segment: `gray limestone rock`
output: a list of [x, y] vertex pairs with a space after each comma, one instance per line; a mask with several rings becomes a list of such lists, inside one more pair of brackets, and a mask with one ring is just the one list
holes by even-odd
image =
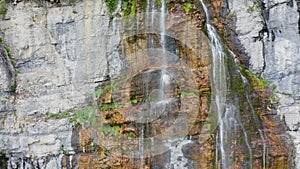
[[120, 37], [114, 32], [108, 15], [108, 11], [103, 1], [81, 1], [71, 5], [61, 1], [62, 6], [57, 6], [44, 1], [47, 7], [42, 7], [35, 3], [27, 1], [22, 1], [13, 6], [9, 6], [5, 20], [0, 20], [0, 30], [2, 38], [11, 51], [12, 56], [16, 63], [15, 67], [18, 71], [17, 78], [17, 88], [15, 97], [11, 94], [8, 74], [2, 56], [0, 59], [0, 152], [11, 154], [8, 158], [8, 168], [34, 168], [38, 167], [50, 169], [61, 168], [61, 158], [60, 154], [62, 150], [73, 150], [71, 145], [72, 135], [72, 126], [69, 122], [69, 118], [57, 119], [47, 119], [46, 113], [54, 114], [66, 111], [71, 112], [90, 103], [90, 98], [98, 85], [110, 75], [117, 74], [120, 68], [110, 68], [112, 73], [108, 73], [108, 56], [113, 64], [118, 63], [116, 48], [119, 42]]
[[296, 0], [272, 0], [264, 1], [264, 8], [260, 7], [250, 11], [248, 9], [254, 5], [251, 1], [246, 1], [228, 0], [228, 6], [230, 11], [235, 14], [236, 18], [235, 31], [240, 42], [245, 49], [249, 59], [249, 66], [250, 70], [268, 80], [273, 84], [277, 86], [278, 96], [280, 100], [281, 106], [278, 111], [284, 118], [292, 136], [294, 136], [297, 153], [296, 163], [298, 169], [300, 166], [300, 151], [299, 138], [300, 114], [299, 112], [300, 104], [298, 104], [300, 92], [300, 73], [299, 69], [300, 61], [300, 51], [299, 20], [299, 16], [297, 4]]

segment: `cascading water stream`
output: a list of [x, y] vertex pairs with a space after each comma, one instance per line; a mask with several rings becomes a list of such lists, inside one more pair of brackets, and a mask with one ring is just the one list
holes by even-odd
[[[151, 121], [152, 117], [158, 114], [162, 113], [165, 102], [164, 103], [165, 97], [165, 85], [168, 81], [169, 78], [166, 72], [166, 67], [167, 63], [166, 54], [165, 26], [166, 14], [166, 2], [163, 0], [161, 3], [160, 13], [161, 11], [160, 20], [160, 32], [159, 36], [160, 42], [160, 53], [156, 52], [159, 62], [160, 60], [160, 72], [159, 76], [158, 81], [159, 86], [154, 90], [152, 88], [149, 84], [153, 77], [150, 76], [151, 70], [145, 73], [143, 77], [143, 83], [144, 85], [143, 90], [145, 97], [145, 102], [151, 102], [151, 108], [145, 112], [144, 116], [145, 118], [144, 122], [140, 124], [139, 131], [140, 129], [139, 136], [139, 154], [141, 158], [140, 162], [140, 167], [144, 168], [146, 164], [145, 163], [146, 157], [151, 157], [151, 152], [154, 146], [154, 138], [148, 139], [144, 138], [149, 134], [151, 127]], [[146, 3], [146, 24], [145, 22], [147, 28], [150, 32], [154, 30], [153, 26], [155, 17], [157, 12], [156, 5], [156, 0], [147, 0]], [[151, 33], [147, 35], [147, 46], [150, 51], [147, 55], [154, 55], [150, 52], [158, 45], [155, 42], [155, 35]]]
[[[224, 50], [228, 50], [231, 56], [231, 57], [235, 58], [232, 52], [223, 46], [215, 28], [211, 25], [209, 17], [208, 10], [202, 0], [200, 1], [206, 14], [206, 24], [209, 41], [210, 46], [212, 54], [212, 75], [211, 79], [212, 83], [212, 106], [214, 111], [217, 112], [218, 120], [218, 131], [216, 139], [217, 144], [216, 159], [216, 165], [218, 166], [219, 162], [218, 158], [220, 158], [220, 168], [225, 169], [232, 167], [232, 165], [236, 165], [233, 162], [236, 157], [235, 156], [231, 157], [231, 152], [236, 150], [236, 146], [237, 138], [235, 138], [237, 134], [238, 127], [241, 129], [239, 129], [243, 134], [245, 147], [248, 149], [249, 159], [248, 164], [250, 169], [252, 166], [252, 150], [248, 140], [248, 136], [242, 123], [239, 113], [238, 109], [239, 105], [236, 105], [232, 98], [227, 98], [227, 93], [229, 92], [229, 88], [230, 84], [227, 83], [226, 57], [227, 55]], [[251, 106], [250, 102], [247, 103]]]
[[227, 168], [228, 166], [228, 161], [229, 163], [227, 156], [224, 143], [226, 132], [224, 128], [224, 120], [223, 118], [225, 110], [226, 96], [227, 91], [226, 72], [224, 64], [225, 56], [222, 45], [213, 26], [209, 24], [209, 18], [208, 11], [205, 5], [202, 0], [200, 0], [201, 3], [206, 14], [207, 19], [206, 24], [207, 22], [207, 30], [209, 38], [210, 41], [209, 41], [212, 53], [213, 64], [212, 69], [212, 89], [213, 97], [215, 98], [212, 98], [215, 103], [215, 107], [218, 115], [219, 123], [219, 133], [218, 133], [221, 162], [222, 168]]
[[166, 31], [166, 4], [165, 0], [161, 0], [161, 7], [160, 30], [160, 42], [162, 50], [160, 58], [161, 60], [161, 68], [160, 85], [160, 89], [162, 93], [160, 98], [159, 101], [161, 101], [164, 99], [165, 89], [165, 83], [167, 82], [168, 76], [166, 73], [167, 60], [166, 57], [166, 35], [165, 37]]

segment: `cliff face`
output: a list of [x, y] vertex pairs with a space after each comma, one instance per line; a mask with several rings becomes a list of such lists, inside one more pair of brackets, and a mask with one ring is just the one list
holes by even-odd
[[[160, 51], [153, 55], [152, 51], [147, 51], [146, 40], [147, 34], [132, 31], [124, 25], [120, 25], [128, 22], [131, 18], [125, 20], [112, 19], [113, 12], [107, 8], [103, 1], [88, 0], [77, 2], [73, 4], [63, 1], [57, 4], [42, 1], [37, 3], [33, 2], [21, 2], [14, 6], [7, 4], [8, 10], [0, 25], [1, 35], [1, 69], [0, 141], [0, 168], [77, 168], [100, 167], [127, 168], [149, 166], [150, 159], [122, 156], [130, 146], [137, 146], [139, 130], [138, 117], [133, 113], [138, 113], [151, 103], [141, 105], [137, 104], [143, 100], [150, 100], [158, 97], [155, 91], [148, 96], [139, 85], [140, 83], [151, 84], [153, 89], [159, 87], [157, 75], [162, 73], [158, 68], [161, 63], [156, 59]], [[210, 89], [208, 75], [210, 61], [209, 57], [210, 53], [206, 38], [202, 31], [197, 32], [195, 27], [187, 27], [186, 19], [178, 20], [171, 18], [168, 22], [168, 30], [174, 34], [168, 34], [168, 38], [174, 43], [168, 46], [173, 53], [168, 61], [173, 65], [165, 71], [172, 72], [178, 83], [176, 87], [170, 87], [170, 97], [174, 97], [166, 106], [175, 111], [172, 115], [150, 126], [151, 132], [158, 133], [169, 126], [177, 116], [182, 116], [184, 133], [182, 140], [187, 134], [199, 138], [201, 133], [201, 145], [187, 141], [182, 145], [177, 145], [178, 140], [168, 142], [169, 147], [177, 153], [171, 155], [169, 151], [152, 160], [151, 165], [158, 166], [167, 165], [172, 159], [172, 165], [188, 165], [190, 160], [195, 161], [194, 166], [213, 166], [213, 142], [210, 137], [209, 130], [202, 125], [207, 116], [209, 95]], [[159, 46], [158, 38], [159, 22], [155, 22], [153, 35], [155, 44]], [[201, 147], [206, 150], [205, 154], [188, 154], [194, 146]], [[153, 144], [162, 144], [159, 136]], [[150, 109], [161, 109], [159, 103]], [[148, 75], [152, 77], [147, 82], [143, 81]], [[133, 24], [144, 27], [144, 22]], [[125, 142], [132, 137], [137, 138], [130, 142]], [[115, 140], [125, 140], [123, 147], [120, 142]], [[165, 148], [158, 146], [157, 151]], [[179, 51], [174, 50], [175, 43]], [[170, 83], [174, 84], [174, 79], [170, 79]], [[99, 123], [94, 126], [94, 119]], [[193, 127], [194, 123], [201, 124]], [[184, 126], [188, 124], [188, 131]], [[177, 39], [183, 39], [180, 43]], [[184, 11], [180, 8], [179, 13]], [[94, 109], [95, 105], [100, 107]], [[117, 91], [113, 90], [116, 86]]]
[[299, 113], [300, 108], [299, 99], [300, 80], [299, 55], [300, 46], [299, 43], [299, 1], [291, 0], [253, 1], [241, 1], [229, 0], [223, 2], [223, 16], [227, 30], [227, 37], [234, 49], [244, 60], [249, 69], [261, 77], [269, 81], [273, 86], [280, 101], [280, 105], [278, 108], [278, 112], [285, 121], [288, 127], [289, 133], [293, 136], [296, 147], [297, 155], [295, 160], [299, 169], [300, 162], [299, 153], [300, 153], [299, 140], [299, 122], [300, 118]]
[[[66, 5], [58, 6], [45, 2], [49, 7], [41, 6], [37, 3], [23, 2], [19, 3], [15, 6], [9, 5], [5, 18], [1, 22], [0, 27], [2, 40], [8, 50], [1, 50], [0, 81], [1, 86], [0, 119], [0, 152], [11, 154], [11, 159], [17, 158], [11, 162], [13, 166], [19, 166], [21, 162], [18, 156], [24, 157], [23, 162], [37, 166], [49, 168], [59, 168], [61, 162], [57, 162], [60, 151], [65, 150], [72, 150], [71, 146], [72, 126], [67, 118], [59, 118], [50, 115], [67, 112], [92, 102], [91, 95], [99, 83], [107, 78], [108, 73], [107, 57], [112, 54], [112, 50], [118, 38], [110, 26], [107, 10], [102, 1], [85, 1], [72, 5]], [[14, 62], [14, 72], [11, 71], [9, 62]], [[5, 57], [9, 51], [10, 55], [9, 61]], [[2, 155], [1, 158], [9, 158]], [[6, 164], [1, 162], [0, 166]], [[36, 159], [29, 159], [35, 157]]]
[[[0, 21], [0, 35], [3, 41], [0, 46], [0, 168], [77, 168], [98, 168], [129, 168], [174, 166], [196, 168], [211, 168], [215, 165], [216, 127], [211, 122], [213, 117], [209, 115], [211, 91], [210, 83], [211, 55], [207, 38], [204, 33], [205, 15], [199, 1], [167, 1], [167, 8], [171, 14], [166, 22], [168, 66], [165, 70], [173, 78], [167, 78], [166, 92], [168, 100], [167, 105], [152, 102], [160, 96], [158, 77], [163, 72], [159, 67], [162, 61], [156, 58], [163, 51], [151, 49], [161, 46], [159, 16], [154, 16], [153, 28], [150, 32], [140, 32], [135, 30], [149, 27], [137, 11], [141, 10], [150, 10], [144, 4], [129, 0], [120, 5], [115, 0], [108, 4], [98, 0], [87, 0], [69, 4], [69, 0], [53, 3], [43, 1], [33, 2], [19, 2], [15, 6], [9, 5], [4, 19]], [[254, 2], [233, 0], [209, 1], [213, 22], [243, 64], [258, 76], [266, 79], [277, 86], [277, 94], [281, 104], [277, 111], [283, 116], [291, 134], [296, 137], [295, 144], [299, 143], [300, 136], [298, 132], [300, 117], [299, 47], [299, 25], [298, 7], [300, 2], [292, 1], [260, 1]], [[240, 136], [240, 140], [231, 141], [236, 143], [249, 139], [253, 152], [253, 165], [258, 168], [264, 168], [267, 164], [286, 169], [289, 164], [287, 145], [283, 145], [286, 138], [281, 125], [276, 123], [272, 100], [265, 98], [272, 96], [254, 92], [248, 99], [239, 91], [235, 91], [230, 94], [241, 105], [241, 123], [245, 123], [247, 131], [232, 133]], [[139, 123], [147, 114], [147, 109], [157, 112], [164, 108], [171, 112], [163, 118], [145, 126]], [[170, 149], [153, 158], [134, 158], [142, 154], [127, 155], [137, 149], [155, 148], [160, 151], [164, 150], [166, 145]], [[231, 70], [232, 90], [245, 90], [239, 70]], [[243, 169], [244, 159], [252, 158], [244, 148], [236, 148], [239, 156], [235, 167]], [[172, 138], [164, 142], [160, 135], [165, 132], [170, 136], [177, 134], [183, 138]], [[178, 125], [180, 129], [172, 128], [178, 117], [183, 119]], [[136, 18], [124, 17], [124, 12], [137, 14]], [[230, 64], [227, 69], [240, 69], [229, 59]], [[159, 135], [151, 140], [145, 140], [142, 134], [146, 137]], [[254, 116], [259, 116], [258, 121], [249, 115], [255, 110]], [[251, 106], [250, 99], [257, 101], [255, 107]], [[256, 131], [266, 124], [265, 131]], [[253, 83], [261, 88], [254, 77]], [[271, 152], [266, 155], [266, 146]], [[300, 144], [296, 150], [300, 155]], [[248, 132], [250, 137], [242, 135]], [[149, 37], [154, 41], [149, 44]], [[268, 143], [264, 138], [271, 138]], [[123, 14], [117, 13], [123, 9]], [[149, 84], [149, 89], [143, 89]], [[266, 158], [272, 161], [266, 163]], [[143, 147], [139, 146], [143, 140]], [[260, 136], [261, 132], [267, 135]]]

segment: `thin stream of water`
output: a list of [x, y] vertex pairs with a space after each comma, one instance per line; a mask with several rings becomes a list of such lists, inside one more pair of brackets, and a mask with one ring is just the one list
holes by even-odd
[[[242, 132], [244, 139], [244, 144], [248, 150], [249, 156], [249, 167], [252, 168], [252, 150], [248, 139], [248, 135], [246, 131], [240, 118], [238, 107], [234, 101], [227, 98], [228, 89], [227, 78], [226, 61], [227, 54], [225, 53], [226, 47], [222, 45], [222, 43], [218, 35], [216, 30], [210, 23], [209, 15], [208, 10], [202, 0], [200, 1], [206, 14], [206, 24], [208, 36], [212, 54], [212, 98], [213, 104], [217, 113], [218, 119], [218, 124], [217, 143], [217, 147], [219, 151], [216, 151], [216, 164], [218, 167], [220, 156], [220, 165], [222, 169], [226, 169], [235, 164], [236, 164], [236, 159], [235, 155], [231, 157], [231, 152], [234, 151], [235, 153], [237, 138], [238, 129]], [[230, 57], [235, 58], [234, 54], [229, 49]], [[246, 94], [249, 106], [252, 106], [249, 101], [247, 93]], [[239, 72], [242, 78], [244, 79], [240, 72]]]
[[205, 5], [202, 0], [200, 0], [201, 3], [206, 14], [207, 20], [207, 30], [209, 38], [209, 44], [211, 48], [212, 54], [213, 63], [212, 70], [212, 88], [213, 98], [218, 116], [219, 126], [219, 134], [218, 132], [219, 140], [218, 138], [219, 143], [221, 162], [222, 169], [223, 168], [228, 168], [228, 164], [227, 153], [225, 150], [225, 135], [227, 135], [226, 130], [225, 132], [223, 117], [225, 110], [226, 94], [227, 90], [226, 73], [224, 64], [225, 56], [221, 42], [218, 37], [216, 31], [212, 25], [210, 25], [208, 11]]

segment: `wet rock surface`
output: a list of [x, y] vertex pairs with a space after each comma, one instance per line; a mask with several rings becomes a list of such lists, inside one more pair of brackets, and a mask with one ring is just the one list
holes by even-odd
[[[130, 27], [132, 23], [115, 16], [113, 20], [104, 2], [88, 0], [77, 2], [71, 5], [67, 2], [40, 4], [25, 1], [9, 7], [5, 20], [0, 21], [0, 28], [4, 43], [10, 50], [12, 58], [16, 63], [14, 67], [16, 74], [16, 90], [12, 92], [9, 71], [1, 51], [0, 64], [0, 153], [0, 168], [125, 168], [213, 168], [215, 164], [215, 134], [207, 123], [210, 104], [210, 81], [211, 55], [206, 35], [200, 30], [204, 30], [205, 16], [198, 1], [193, 1], [189, 10], [187, 1], [168, 1], [171, 15], [166, 23], [168, 65], [166, 69], [161, 68], [162, 62], [157, 56], [161, 53], [159, 35], [159, 22], [155, 22], [151, 34], [142, 23], [146, 19], [139, 15], [133, 25], [138, 25], [139, 29], [136, 33]], [[235, 18], [232, 24], [233, 35], [238, 37], [232, 47], [237, 49], [236, 44], [243, 45], [244, 64], [257, 74], [265, 72], [267, 78], [279, 83], [279, 90], [286, 92], [295, 93], [294, 97], [282, 97], [281, 101], [285, 106], [281, 107], [282, 112], [290, 112], [284, 115], [292, 135], [298, 136], [297, 132], [299, 125], [293, 116], [297, 114], [297, 79], [292, 70], [285, 74], [288, 66], [298, 66], [293, 52], [286, 52], [290, 49], [297, 50], [296, 40], [280, 41], [279, 30], [275, 36], [276, 48], [271, 45], [270, 51], [277, 53], [279, 59], [283, 53], [287, 56], [286, 66], [278, 68], [281, 74], [277, 77], [276, 72], [266, 60], [265, 47], [269, 42], [262, 39], [253, 41], [263, 27], [259, 11], [252, 12], [246, 9], [255, 3], [248, 4], [231, 1], [227, 3]], [[272, 113], [262, 108], [258, 113], [266, 125], [263, 138], [257, 133], [250, 133], [252, 140], [251, 144], [255, 152], [254, 166], [263, 168], [265, 158], [272, 162], [266, 164], [270, 168], [287, 168], [289, 159], [284, 144], [287, 139], [283, 129], [272, 122], [279, 120], [265, 114]], [[222, 18], [217, 17], [224, 7], [221, 1], [215, 1], [210, 5], [213, 10], [214, 23], [219, 30], [224, 29]], [[294, 16], [295, 6], [279, 7], [286, 2], [276, 2], [270, 12], [276, 13], [277, 7], [281, 12], [293, 8], [290, 14]], [[163, 71], [167, 72], [164, 82], [165, 99], [160, 99], [162, 94], [158, 80]], [[236, 168], [245, 168], [243, 152], [239, 149]], [[275, 30], [282, 25], [275, 22], [279, 16], [274, 14], [270, 27]], [[268, 157], [264, 157], [263, 145], [268, 147], [269, 152]], [[149, 37], [153, 38], [155, 45], [149, 48]], [[269, 63], [283, 62], [270, 57]], [[286, 83], [293, 84], [291, 88], [285, 89]], [[282, 37], [292, 36], [288, 30]], [[293, 20], [290, 31], [295, 29]], [[286, 77], [288, 82], [278, 80]], [[146, 84], [151, 86], [145, 90]], [[256, 98], [268, 97], [260, 95]], [[149, 110], [156, 112], [154, 116]]]
[[[262, 78], [266, 79], [272, 83], [276, 88], [277, 93], [281, 106], [277, 108], [280, 115], [287, 125], [291, 135], [293, 135], [297, 153], [299, 155], [299, 137], [297, 133], [298, 129], [299, 103], [298, 98], [299, 80], [298, 62], [299, 44], [297, 43], [299, 40], [299, 9], [297, 1], [273, 0], [275, 1], [259, 1], [252, 3], [253, 2], [226, 1], [227, 7], [226, 9], [228, 13], [226, 16], [227, 21], [231, 36], [236, 36], [235, 40], [228, 38], [234, 47], [237, 40], [243, 49], [244, 47], [246, 53], [250, 70], [251, 70]], [[237, 52], [243, 59], [245, 55], [241, 52]], [[299, 159], [297, 154], [295, 162], [299, 165]]]

